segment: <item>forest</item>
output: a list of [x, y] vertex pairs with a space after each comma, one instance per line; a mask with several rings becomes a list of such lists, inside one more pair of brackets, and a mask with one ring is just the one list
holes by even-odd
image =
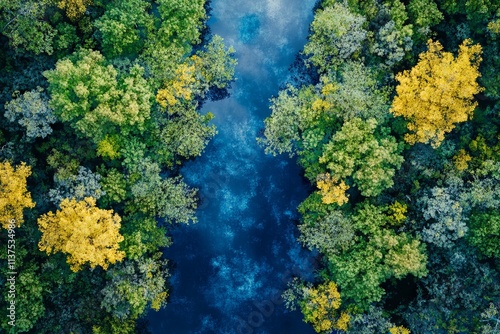
[[[178, 169], [184, 161], [199, 156], [217, 131], [210, 123], [212, 115], [198, 113], [198, 105], [210, 95], [217, 97], [233, 78], [235, 60], [221, 37], [205, 35], [206, 1], [164, 0], [94, 0], [17, 0], [0, 2], [1, 52], [0, 103], [4, 108], [0, 122], [0, 222], [9, 233], [1, 233], [1, 246], [13, 244], [15, 249], [15, 326], [2, 314], [0, 326], [5, 333], [132, 333], [141, 331], [140, 319], [148, 309], [158, 310], [166, 304], [169, 293], [167, 260], [162, 258], [161, 248], [172, 245], [167, 231], [171, 225], [196, 222], [197, 190], [186, 184]], [[1, 282], [3, 287], [9, 271], [6, 250], [2, 249]], [[0, 308], [5, 311], [12, 300], [3, 288]]]
[[499, 72], [500, 2], [484, 0], [451, 1], [445, 0], [334, 1], [326, 0], [318, 4], [308, 41], [303, 50], [304, 66], [313, 72], [298, 84], [288, 86], [272, 99], [271, 116], [265, 120], [265, 135], [259, 139], [267, 153], [295, 156], [315, 190], [298, 208], [301, 215], [299, 240], [306, 248], [319, 250], [322, 263], [313, 282], [294, 280], [284, 294], [288, 308], [300, 309], [306, 322], [311, 324], [317, 333], [329, 333], [334, 330], [352, 333], [499, 333], [500, 285], [500, 221]]
[[[295, 76], [273, 97], [257, 143], [270, 156], [284, 155], [297, 162], [311, 186], [308, 197], [298, 205], [297, 243], [314, 253], [318, 263], [311, 280], [294, 277], [282, 295], [285, 306], [318, 333], [406, 334], [413, 333], [500, 333], [500, 0], [323, 0], [317, 2], [307, 41], [297, 58]], [[0, 0], [0, 143], [0, 333], [80, 333], [107, 334], [148, 333], [146, 317], [149, 311], [169, 308], [171, 265], [162, 252], [176, 245], [170, 231], [178, 225], [197, 223], [197, 210], [202, 201], [197, 188], [184, 180], [182, 166], [200, 157], [217, 133], [213, 113], [200, 111], [205, 102], [226, 98], [236, 77], [237, 51], [207, 27], [211, 1], [193, 0]]]

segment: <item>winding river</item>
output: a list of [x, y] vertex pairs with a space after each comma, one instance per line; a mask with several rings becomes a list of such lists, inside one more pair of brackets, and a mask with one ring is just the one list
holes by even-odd
[[153, 334], [224, 333], [233, 334], [246, 333], [313, 333], [312, 328], [304, 323], [300, 311], [288, 312], [279, 297], [286, 287], [286, 283], [293, 275], [307, 278], [314, 265], [310, 252], [303, 251], [296, 240], [297, 233], [293, 222], [297, 220], [296, 206], [307, 196], [308, 188], [294, 159], [266, 156], [255, 140], [264, 126], [263, 121], [269, 114], [269, 100], [289, 78], [289, 68], [306, 41], [309, 25], [312, 20], [315, 0], [212, 0], [208, 25], [212, 33], [222, 36], [226, 44], [234, 46], [239, 64], [236, 69], [236, 80], [232, 85], [229, 98], [219, 101], [205, 103], [201, 112], [212, 112], [217, 116], [214, 120], [219, 132], [202, 157], [186, 164], [182, 171], [187, 183], [200, 189], [201, 204], [198, 213], [199, 223], [188, 226], [179, 226], [173, 232], [174, 244], [165, 251], [165, 256], [173, 262], [169, 305], [164, 309], [148, 314], [149, 328]]

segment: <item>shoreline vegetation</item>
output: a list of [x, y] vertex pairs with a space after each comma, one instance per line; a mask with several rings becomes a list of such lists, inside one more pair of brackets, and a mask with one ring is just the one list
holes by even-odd
[[321, 254], [321, 264], [314, 281], [309, 282], [293, 279], [283, 297], [289, 310], [299, 309], [317, 333], [345, 332], [350, 333], [498, 333], [500, 321], [496, 315], [500, 308], [500, 215], [498, 209], [500, 203], [499, 62], [500, 6], [495, 1], [401, 0], [341, 1], [319, 1], [302, 56], [304, 70], [311, 72], [285, 87], [271, 101], [271, 116], [265, 120], [265, 130], [258, 140], [268, 154], [296, 156], [314, 190], [298, 209], [301, 215], [299, 243]]
[[226, 47], [221, 36], [211, 35], [206, 27], [208, 2], [180, 0], [16, 0], [0, 3], [0, 105], [4, 106], [0, 119], [0, 217], [4, 232], [0, 236], [0, 245], [6, 245], [15, 220], [15, 268], [7, 260], [7, 249], [0, 251], [0, 284], [7, 287], [7, 272], [15, 272], [15, 300], [11, 300], [5, 288], [0, 295], [0, 308], [5, 310], [15, 302], [15, 321], [5, 316], [0, 319], [0, 331], [7, 333], [136, 333], [147, 332], [141, 317], [150, 309], [158, 310], [168, 302], [168, 261], [162, 258], [162, 248], [173, 244], [168, 235], [172, 225], [196, 223], [197, 191], [184, 182], [179, 170], [183, 162], [200, 156], [217, 130], [211, 123], [212, 113], [198, 113], [204, 100], [225, 95], [224, 91], [233, 79], [236, 62], [233, 49]]

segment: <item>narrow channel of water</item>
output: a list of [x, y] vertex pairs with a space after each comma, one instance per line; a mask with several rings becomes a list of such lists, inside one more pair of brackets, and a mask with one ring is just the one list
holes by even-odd
[[174, 244], [164, 253], [174, 264], [170, 302], [167, 307], [159, 312], [151, 312], [148, 317], [153, 334], [223, 333], [234, 334], [245, 333], [306, 334], [314, 331], [303, 322], [300, 312], [287, 312], [278, 297], [286, 287], [286, 281], [294, 275], [305, 275], [312, 271], [311, 255], [301, 249], [295, 238], [296, 229], [292, 221], [297, 219], [296, 207], [307, 195], [308, 186], [301, 177], [301, 171], [294, 161], [285, 156], [275, 158], [266, 156], [255, 140], [263, 126], [263, 121], [269, 114], [269, 100], [288, 79], [288, 70], [296, 55], [303, 47], [313, 15], [314, 0], [213, 0], [209, 26], [212, 32], [223, 37], [227, 45], [234, 45], [239, 64], [236, 69], [237, 82], [233, 83], [229, 98], [204, 104], [203, 111], [212, 111], [216, 117], [214, 121], [219, 132], [202, 157], [188, 164], [181, 170], [188, 184], [199, 188], [203, 202], [198, 213], [199, 222], [194, 225], [177, 227], [173, 234]]

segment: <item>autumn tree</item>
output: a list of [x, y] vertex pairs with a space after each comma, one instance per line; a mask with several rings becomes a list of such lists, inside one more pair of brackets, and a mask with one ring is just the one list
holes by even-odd
[[86, 9], [92, 2], [92, 0], [59, 0], [58, 5], [59, 8], [64, 10], [65, 11], [68, 18], [72, 20], [75, 20], [79, 18], [85, 13]]
[[13, 167], [10, 162], [0, 162], [0, 221], [3, 227], [7, 229], [11, 220], [14, 219], [18, 228], [23, 221], [23, 209], [28, 208], [33, 208], [35, 205], [31, 198], [31, 194], [27, 190], [27, 179], [31, 174], [31, 167], [27, 166], [23, 163], [16, 167]]
[[107, 269], [109, 265], [122, 260], [125, 253], [119, 250], [119, 244], [123, 239], [119, 232], [121, 218], [111, 210], [104, 210], [97, 208], [95, 199], [88, 197], [81, 201], [64, 199], [61, 203], [60, 208], [56, 213], [50, 212], [41, 216], [38, 220], [39, 228], [43, 234], [39, 244], [39, 249], [50, 254], [60, 252], [68, 254], [67, 261], [71, 268], [75, 272], [81, 269], [83, 265], [89, 263], [92, 269], [97, 266]]
[[422, 143], [428, 143], [437, 148], [444, 139], [444, 135], [454, 129], [456, 123], [464, 122], [471, 118], [477, 103], [473, 101], [473, 96], [482, 90], [476, 80], [480, 75], [478, 68], [481, 61], [481, 45], [472, 45], [471, 40], [466, 40], [461, 44], [456, 59], [451, 52], [444, 52], [440, 43], [428, 40], [428, 51], [421, 54], [417, 66], [396, 75], [396, 80], [400, 83], [396, 88], [397, 95], [394, 99], [391, 110], [395, 116], [402, 116], [409, 121], [408, 128], [411, 132], [404, 137], [409, 144]]

